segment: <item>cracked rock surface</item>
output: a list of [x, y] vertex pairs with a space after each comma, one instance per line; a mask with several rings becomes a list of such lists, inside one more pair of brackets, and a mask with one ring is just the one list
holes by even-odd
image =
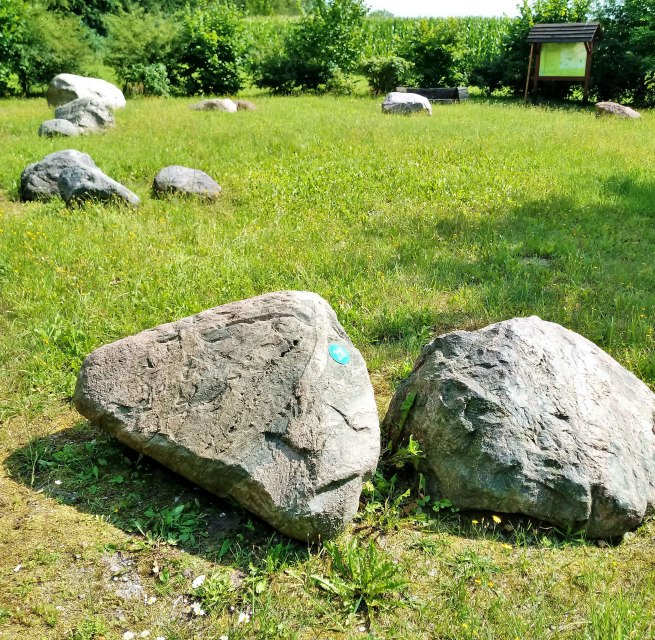
[[28, 165], [22, 173], [20, 183], [20, 195], [22, 201], [43, 200], [49, 200], [59, 196], [59, 189], [58, 182], [61, 175], [65, 170], [72, 168], [97, 168], [93, 160], [88, 154], [71, 149], [51, 153], [38, 162]]
[[75, 405], [83, 415], [125, 443], [217, 495], [233, 498], [286, 535], [302, 540], [334, 537], [356, 514], [363, 481], [375, 470], [380, 450], [380, 435], [376, 406], [365, 363], [326, 301], [314, 293], [288, 291], [273, 293], [211, 309], [173, 323], [162, 325], [97, 349], [84, 361], [75, 390]]
[[638, 526], [655, 507], [655, 396], [646, 385], [587, 339], [558, 325], [533, 317], [508, 320], [471, 333], [462, 331], [440, 336], [425, 347], [408, 380], [397, 390], [384, 423], [398, 443], [413, 435], [426, 453], [419, 470], [426, 475], [431, 496], [450, 499], [461, 508], [525, 514], [576, 532], [582, 530], [591, 538], [615, 538]]
[[105, 105], [93, 98], [83, 97], [67, 103], [55, 109], [55, 118], [66, 120], [85, 132], [99, 132], [106, 128], [114, 126], [114, 117], [110, 109]]
[[58, 186], [59, 192], [64, 201], [69, 205], [74, 202], [79, 203], [87, 201], [109, 201], [122, 202], [134, 206], [140, 204], [140, 198], [121, 184], [106, 175], [96, 167], [72, 167], [62, 170], [58, 180]]
[[159, 171], [155, 177], [153, 183], [153, 190], [156, 195], [169, 194], [177, 194], [199, 196], [208, 199], [213, 199], [219, 196], [222, 190], [221, 186], [205, 172], [195, 169], [177, 165], [173, 165], [164, 168]]

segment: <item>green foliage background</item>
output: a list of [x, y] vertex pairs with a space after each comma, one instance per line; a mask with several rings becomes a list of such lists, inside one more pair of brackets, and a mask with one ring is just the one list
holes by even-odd
[[[531, 26], [540, 22], [580, 22], [599, 19], [604, 33], [593, 58], [593, 98], [645, 105], [655, 105], [655, 0], [521, 0], [518, 18], [400, 19], [376, 12], [368, 15], [364, 0], [91, 0], [43, 0], [42, 4], [16, 0], [0, 0], [0, 95], [39, 93], [55, 73], [68, 72], [102, 76], [122, 84], [129, 92], [160, 95], [231, 94], [251, 84], [279, 93], [325, 91], [347, 92], [353, 84], [353, 75], [365, 74], [373, 92], [380, 92], [380, 69], [387, 69], [387, 88], [395, 81], [410, 85], [435, 86], [474, 85], [489, 93], [520, 94], [525, 82], [529, 49], [524, 40]], [[571, 86], [559, 83], [545, 89], [558, 99], [572, 95]]]

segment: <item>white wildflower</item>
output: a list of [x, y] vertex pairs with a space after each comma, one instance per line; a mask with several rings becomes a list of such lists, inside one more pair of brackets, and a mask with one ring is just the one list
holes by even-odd
[[155, 603], [157, 600], [158, 599], [154, 596], [151, 596], [146, 599], [146, 603], [147, 605], [151, 605]]
[[195, 589], [199, 588], [205, 582], [206, 578], [207, 577], [203, 574], [195, 578], [192, 583], [192, 588]]
[[247, 623], [250, 621], [250, 614], [247, 612], [240, 612], [239, 615], [238, 620], [238, 624], [242, 624]]
[[229, 640], [229, 639], [228, 635], [224, 634], [225, 635], [220, 636], [219, 640]]
[[136, 633], [129, 631], [128, 631], [124, 633], [122, 637], [122, 640], [132, 640], [136, 637]]
[[193, 614], [197, 616], [201, 616], [205, 615], [205, 611], [201, 607], [200, 603], [196, 602], [191, 607]]
[[61, 485], [62, 483], [62, 481], [60, 480], [55, 480], [54, 483], [56, 485]]
[[146, 638], [150, 636], [150, 631], [148, 630], [143, 630], [140, 634], [140, 636], [138, 637], [145, 638]]

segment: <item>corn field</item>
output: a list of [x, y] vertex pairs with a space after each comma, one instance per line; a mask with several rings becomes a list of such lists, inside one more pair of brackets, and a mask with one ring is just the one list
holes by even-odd
[[444, 34], [445, 39], [455, 41], [472, 59], [472, 65], [494, 58], [500, 51], [503, 36], [508, 30], [511, 20], [504, 18], [482, 18], [469, 17], [465, 18], [434, 18], [428, 19], [394, 18], [383, 19], [371, 18], [365, 22], [365, 35], [366, 45], [363, 57], [386, 56], [393, 55], [402, 51], [403, 45], [420, 31], [435, 29]]
[[[500, 52], [504, 35], [508, 32], [512, 20], [505, 18], [434, 18], [424, 19], [402, 18], [369, 18], [364, 23], [364, 47], [362, 53], [362, 59], [380, 56], [402, 55], [403, 48], [420, 34], [433, 30], [443, 36], [444, 41], [457, 48], [459, 58], [467, 69], [487, 62], [497, 56]], [[281, 50], [287, 33], [298, 18], [278, 16], [254, 17], [246, 19], [246, 29], [251, 48], [251, 57], [257, 60], [268, 53]]]

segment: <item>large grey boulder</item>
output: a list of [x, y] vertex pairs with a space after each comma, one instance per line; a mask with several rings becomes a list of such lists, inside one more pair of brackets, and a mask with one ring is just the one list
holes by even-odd
[[410, 376], [394, 396], [384, 423], [396, 443], [414, 435], [427, 454], [420, 465], [433, 496], [450, 499], [461, 508], [525, 514], [577, 532], [583, 529], [590, 538], [617, 537], [639, 525], [655, 507], [655, 396], [648, 387], [590, 341], [560, 326], [534, 317], [505, 321], [474, 332], [460, 331], [438, 337], [425, 347]]
[[46, 96], [49, 105], [57, 107], [80, 98], [90, 98], [111, 109], [123, 108], [126, 104], [125, 97], [118, 87], [106, 81], [100, 79], [80, 76], [72, 74], [63, 73], [56, 76], [50, 82]]
[[114, 118], [112, 112], [105, 106], [94, 99], [86, 98], [79, 98], [59, 107], [55, 111], [55, 118], [67, 120], [84, 131], [93, 132], [97, 132], [114, 125]]
[[43, 200], [49, 200], [59, 196], [58, 180], [64, 170], [77, 167], [90, 168], [96, 168], [95, 163], [89, 155], [75, 150], [64, 150], [49, 154], [40, 161], [27, 166], [22, 173], [20, 183], [20, 196], [22, 201]]
[[431, 116], [432, 114], [432, 108], [429, 100], [421, 95], [411, 93], [395, 92], [391, 92], [386, 96], [382, 106], [382, 112], [386, 114], [394, 114], [407, 115], [415, 113], [426, 113]]
[[158, 172], [154, 179], [153, 186], [153, 190], [157, 195], [164, 194], [178, 194], [199, 196], [210, 199], [218, 197], [221, 193], [222, 189], [214, 179], [204, 172], [199, 170], [175, 165], [164, 168]]
[[170, 324], [166, 324], [97, 349], [84, 362], [74, 395], [76, 407], [84, 416], [124, 442], [219, 496], [231, 497], [287, 535], [302, 540], [326, 539], [337, 534], [356, 514], [363, 481], [375, 471], [381, 446], [376, 406], [365, 363], [325, 300], [313, 293], [288, 291], [273, 293], [218, 307]]
[[69, 121], [64, 119], [51, 119], [43, 122], [40, 126], [37, 134], [42, 137], [74, 137], [80, 135], [81, 129]]
[[133, 193], [121, 184], [105, 175], [100, 169], [87, 167], [75, 167], [62, 170], [58, 180], [58, 187], [60, 195], [67, 204], [89, 201], [110, 201], [123, 202], [135, 206], [140, 203], [140, 199]]
[[207, 99], [189, 106], [190, 109], [204, 111], [218, 111], [230, 113], [235, 113], [238, 109], [237, 103], [236, 103], [230, 99]]
[[627, 106], [612, 102], [600, 102], [595, 105], [596, 117], [607, 115], [627, 119], [638, 119], [641, 117], [640, 113]]

